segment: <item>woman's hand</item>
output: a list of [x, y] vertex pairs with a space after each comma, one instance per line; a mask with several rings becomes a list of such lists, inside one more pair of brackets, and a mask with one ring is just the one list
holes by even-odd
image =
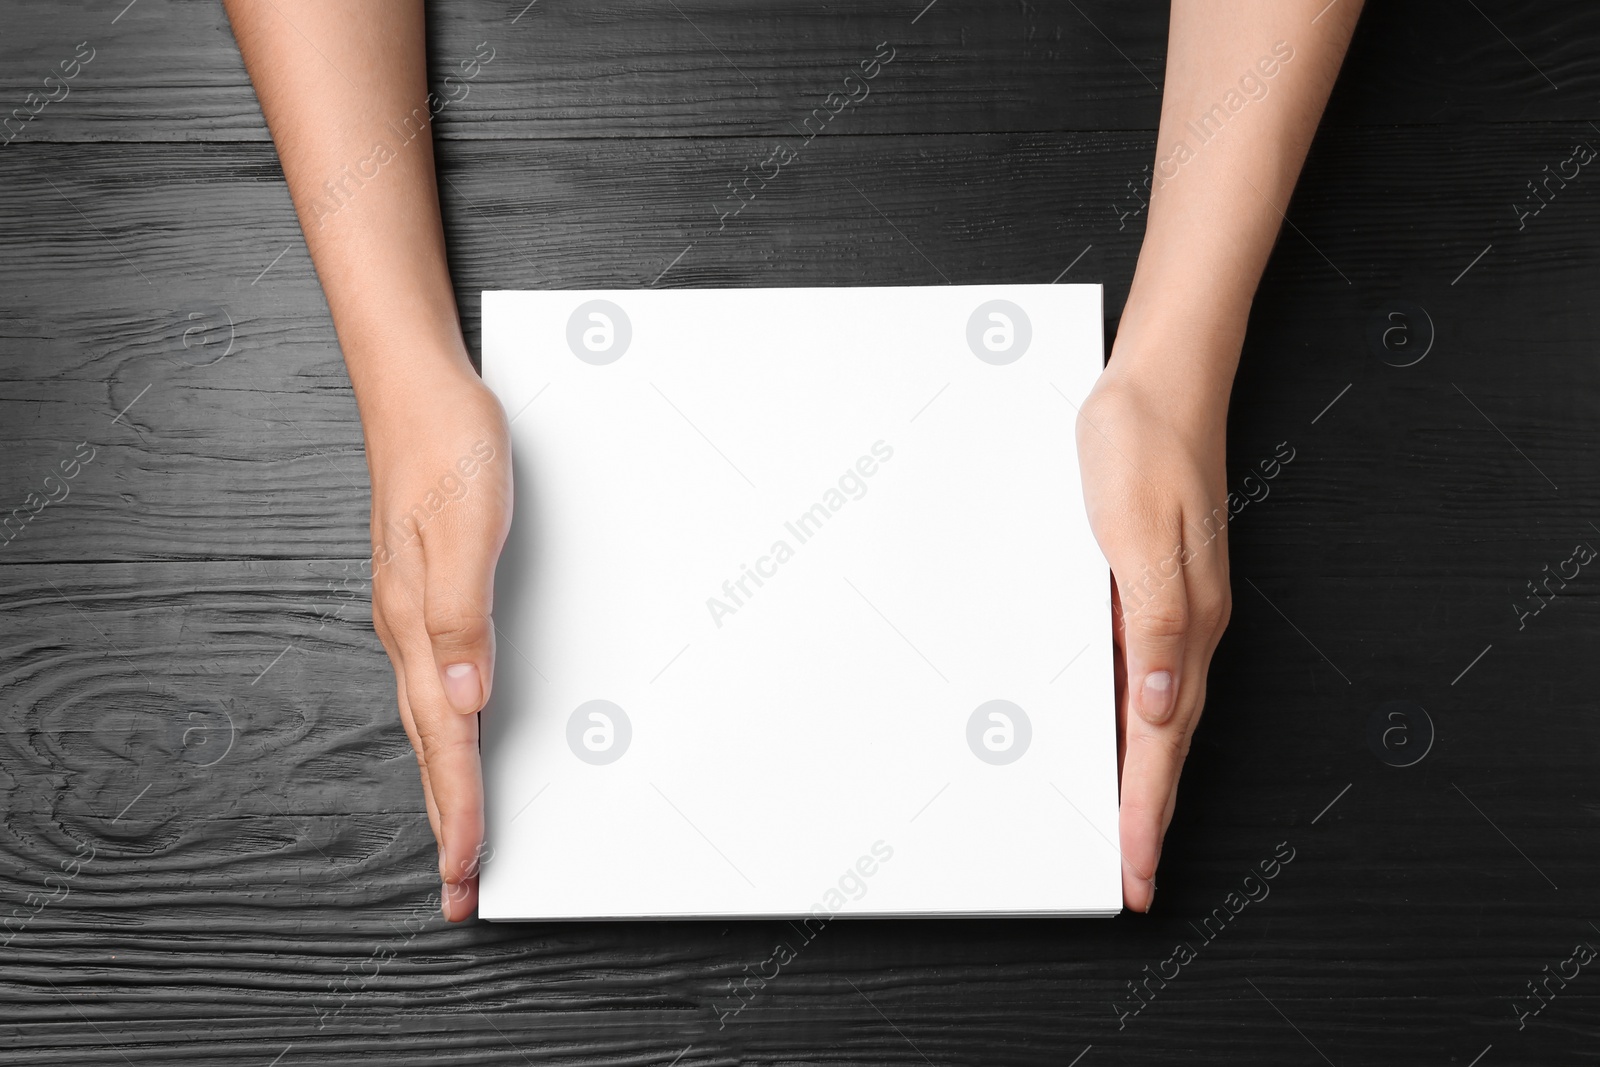
[[477, 713], [488, 699], [493, 675], [495, 644], [491, 619], [494, 569], [509, 527], [512, 509], [511, 453], [506, 419], [498, 400], [462, 360], [444, 361], [422, 381], [385, 382], [380, 398], [367, 397], [362, 411], [372, 489], [373, 623], [396, 671], [400, 717], [417, 756], [428, 817], [439, 848], [443, 915], [453, 922], [470, 916], [475, 909], [484, 824]]
[[[1173, 813], [1179, 774], [1204, 701], [1207, 668], [1230, 613], [1225, 456], [1226, 411], [1255, 293], [1316, 127], [1362, 7], [1362, 0], [1330, 6], [1323, 0], [1173, 0], [1162, 107], [1145, 234], [1109, 365], [1083, 406], [1077, 432], [1086, 501], [1093, 530], [1113, 572], [1121, 776], [1120, 834], [1125, 905], [1148, 911], [1164, 834]], [[1273, 95], [1232, 116], [1215, 137], [1196, 129], [1192, 116], [1225, 114], [1215, 101], [1238, 92]]]
[[1179, 777], [1204, 700], [1207, 669], [1231, 611], [1227, 547], [1225, 444], [1226, 399], [1200, 398], [1156, 376], [1120, 346], [1080, 411], [1076, 432], [1088, 516], [1098, 543], [1112, 567], [1120, 774], [1120, 845], [1125, 906], [1135, 911], [1149, 910], [1163, 838], [1173, 814]]

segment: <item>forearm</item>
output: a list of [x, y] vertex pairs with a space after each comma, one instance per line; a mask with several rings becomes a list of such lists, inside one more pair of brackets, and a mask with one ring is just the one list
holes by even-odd
[[434, 172], [422, 0], [223, 0], [273, 137], [302, 228], [328, 302], [364, 417], [411, 390], [421, 390], [441, 371], [471, 373], [449, 277]]
[[1242, 0], [1173, 0], [1168, 63], [1145, 239], [1119, 331], [1118, 357], [1162, 378], [1174, 392], [1225, 409], [1253, 297], [1356, 22], [1362, 0]]

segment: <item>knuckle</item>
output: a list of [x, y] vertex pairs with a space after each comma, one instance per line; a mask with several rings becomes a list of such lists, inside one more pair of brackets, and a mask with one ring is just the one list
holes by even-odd
[[392, 647], [392, 632], [381, 610], [377, 610], [376, 605], [372, 615], [372, 628], [387, 650]]
[[1214, 598], [1207, 598], [1195, 607], [1193, 615], [1196, 628], [1207, 633], [1219, 634], [1226, 626], [1231, 614], [1231, 604], [1229, 596]]
[[[1154, 828], [1164, 813], [1140, 797], [1127, 797], [1122, 804], [1123, 814], [1133, 827], [1123, 833], [1124, 854], [1127, 858], [1136, 852], [1142, 853], [1154, 852]], [[1136, 865], [1136, 869], [1148, 868], [1148, 859]]]
[[1182, 637], [1188, 631], [1189, 615], [1187, 608], [1180, 602], [1168, 600], [1152, 602], [1143, 606], [1137, 612], [1129, 614], [1129, 624], [1136, 635], [1146, 640], [1162, 640]]
[[433, 640], [455, 645], [474, 645], [484, 642], [489, 627], [484, 617], [458, 596], [430, 597], [424, 611], [424, 625], [429, 636]]
[[418, 751], [419, 763], [423, 764], [425, 770], [430, 765], [436, 768], [445, 765], [453, 755], [469, 749], [473, 757], [477, 756], [476, 741], [460, 736], [450, 736], [448, 732], [432, 729], [419, 723], [419, 733], [420, 747]]
[[390, 580], [374, 581], [372, 592], [373, 613], [375, 626], [381, 618], [383, 626], [392, 632], [397, 624], [403, 625], [408, 615], [412, 614], [409, 598], [401, 593]]
[[1167, 761], [1181, 765], [1187, 757], [1190, 746], [1191, 731], [1175, 721], [1164, 726], [1141, 731], [1132, 739], [1131, 743], [1150, 750]]
[[1197, 628], [1202, 626], [1211, 633], [1219, 635], [1231, 619], [1233, 597], [1226, 575], [1191, 587], [1192, 612]]

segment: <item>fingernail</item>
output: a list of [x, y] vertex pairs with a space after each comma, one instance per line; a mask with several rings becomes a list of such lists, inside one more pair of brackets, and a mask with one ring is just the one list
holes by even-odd
[[1150, 881], [1150, 895], [1147, 901], [1146, 913], [1148, 913], [1153, 907], [1155, 892], [1156, 888], [1154, 880]]
[[1167, 671], [1157, 671], [1146, 674], [1141, 691], [1139, 713], [1147, 722], [1157, 725], [1164, 723], [1171, 716], [1174, 706], [1175, 691], [1172, 674]]
[[482, 690], [476, 666], [470, 663], [460, 663], [447, 666], [443, 673], [443, 685], [449, 702], [455, 710], [463, 714], [471, 714], [477, 712], [482, 702]]

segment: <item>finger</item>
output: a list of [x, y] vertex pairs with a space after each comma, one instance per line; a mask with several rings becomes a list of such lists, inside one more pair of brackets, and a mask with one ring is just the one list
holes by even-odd
[[1116, 732], [1118, 748], [1117, 759], [1119, 786], [1124, 754], [1126, 699], [1126, 680], [1124, 634], [1120, 596], [1113, 578], [1111, 583], [1112, 595], [1114, 699], [1117, 712], [1117, 727]]
[[[1173, 721], [1183, 726], [1187, 744], [1191, 744], [1205, 704], [1210, 663], [1231, 616], [1231, 594], [1225, 536], [1207, 535], [1191, 521], [1185, 531], [1203, 538], [1196, 550], [1194, 541], [1186, 542], [1188, 561], [1185, 567], [1185, 587], [1188, 601], [1189, 625], [1182, 671], [1185, 681], [1180, 693]], [[1162, 841], [1173, 818], [1182, 767], [1172, 782], [1161, 824]], [[1158, 842], [1157, 853], [1159, 857], [1162, 844]]]
[[[408, 671], [407, 701], [410, 707], [432, 802], [439, 829], [441, 859], [440, 868], [443, 881], [450, 884], [462, 882], [472, 874], [483, 837], [483, 800], [477, 717], [458, 715], [448, 704], [433, 670]], [[424, 634], [418, 633], [412, 654], [406, 658], [426, 663], [432, 658]]]
[[[1171, 718], [1158, 724], [1129, 714], [1125, 725], [1122, 789], [1121, 831], [1125, 864], [1125, 897], [1130, 908], [1147, 911], [1153, 900], [1155, 877], [1167, 830], [1173, 816], [1181, 773], [1204, 702], [1209, 663], [1231, 611], [1225, 544], [1208, 540], [1198, 549], [1183, 552], [1187, 626], [1181, 671], [1184, 680]], [[1140, 884], [1144, 874], [1150, 875], [1148, 883]]]
[[403, 660], [394, 644], [392, 631], [383, 621], [381, 610], [375, 605], [374, 615], [375, 627], [388, 653], [397, 678], [397, 702], [403, 727], [413, 747], [416, 756], [428, 819], [438, 848], [438, 863], [441, 882], [441, 912], [448, 922], [458, 922], [471, 917], [476, 909], [478, 897], [478, 883], [475, 858], [468, 863], [470, 874], [453, 884], [447, 880], [447, 859], [439, 807], [435, 799], [423, 742], [407, 698]]
[[422, 598], [416, 591], [424, 586], [422, 559], [405, 560], [388, 576], [385, 602], [395, 606], [385, 613], [391, 626], [405, 675], [405, 700], [438, 822], [443, 882], [460, 885], [474, 875], [483, 837], [483, 798], [477, 716], [458, 714], [448, 702], [435, 664], [431, 639], [423, 620]]
[[[1172, 782], [1160, 823], [1160, 834], [1157, 845], [1157, 868], [1159, 872], [1159, 861], [1164, 849], [1164, 840], [1173, 818], [1176, 806], [1176, 800], [1181, 782], [1182, 766], [1180, 766]], [[1192, 748], [1193, 737], [1200, 717], [1196, 714], [1185, 720], [1186, 740], [1186, 752]], [[1199, 698], [1201, 706], [1204, 700], [1204, 686], [1202, 682]]]
[[1184, 668], [1186, 701], [1193, 701], [1172, 719], [1157, 725], [1126, 714], [1123, 741], [1120, 823], [1123, 863], [1123, 901], [1132, 911], [1147, 912], [1155, 898], [1155, 883], [1168, 828], [1178, 807], [1178, 785], [1205, 699], [1205, 679], [1217, 638], [1196, 633], [1190, 639], [1191, 654]]
[[[448, 704], [434, 671], [408, 672], [407, 700], [410, 705], [434, 810], [429, 816], [437, 818], [441, 847], [441, 877], [446, 884], [460, 883], [474, 875], [483, 837], [483, 795], [479, 749], [478, 718], [457, 714]], [[426, 662], [430, 655], [422, 635], [412, 658]]]
[[[1138, 719], [1129, 712], [1126, 653], [1126, 621], [1119, 587], [1113, 578], [1112, 589], [1113, 635], [1115, 648], [1114, 671], [1117, 724], [1119, 797], [1125, 797], [1123, 790], [1128, 780], [1128, 732], [1130, 720]], [[1119, 836], [1123, 839], [1119, 850], [1124, 904], [1132, 911], [1147, 911], [1153, 901], [1155, 864], [1139, 856], [1136, 844], [1130, 843], [1128, 810], [1125, 798], [1119, 808]]]
[[445, 919], [450, 922], [458, 922], [471, 917], [476, 909], [478, 898], [478, 880], [475, 875], [463, 882], [444, 885], [441, 892], [441, 911]]
[[492, 679], [495, 647], [492, 621], [493, 575], [505, 534], [498, 524], [484, 521], [475, 508], [424, 528], [423, 548], [426, 565], [423, 612], [441, 687], [451, 708], [461, 715], [475, 714], [487, 703]]
[[406, 698], [405, 674], [403, 662], [394, 643], [392, 631], [384, 619], [380, 598], [375, 598], [373, 606], [374, 628], [389, 658], [396, 681], [396, 703], [402, 726], [413, 748], [417, 762], [429, 824], [440, 853], [440, 866], [443, 867], [443, 855], [437, 807], [433, 798], [420, 740]]
[[1133, 502], [1115, 518], [1113, 527], [1098, 539], [1113, 571], [1119, 597], [1129, 706], [1147, 723], [1160, 724], [1173, 718], [1182, 678], [1188, 614], [1183, 567], [1181, 518], [1177, 512]]
[[398, 696], [402, 724], [415, 752], [428, 820], [438, 848], [440, 876], [443, 880], [444, 859], [443, 840], [438, 805], [434, 798], [432, 785], [421, 739], [412, 716], [402, 682]]
[[469, 918], [475, 913], [479, 896], [479, 878], [481, 867], [487, 848], [481, 844], [468, 861], [464, 871], [457, 881], [447, 881], [442, 885], [441, 910], [447, 921], [456, 922]]
[[[1202, 678], [1195, 713], [1169, 725], [1167, 729], [1181, 729], [1183, 733], [1183, 749], [1177, 765], [1172, 771], [1172, 776], [1165, 803], [1160, 815], [1155, 843], [1154, 856], [1150, 869], [1153, 882], [1159, 871], [1161, 858], [1164, 853], [1164, 842], [1174, 816], [1184, 762], [1192, 746], [1193, 736], [1199, 721], [1198, 712], [1204, 701], [1204, 677], [1205, 665], [1200, 665], [1191, 676]], [[1136, 764], [1135, 773], [1139, 773], [1140, 769]]]
[[1154, 899], [1156, 871], [1168, 805], [1188, 747], [1188, 733], [1183, 723], [1151, 724], [1129, 713], [1127, 720], [1120, 802], [1119, 832], [1125, 904], [1133, 911], [1147, 911]]

